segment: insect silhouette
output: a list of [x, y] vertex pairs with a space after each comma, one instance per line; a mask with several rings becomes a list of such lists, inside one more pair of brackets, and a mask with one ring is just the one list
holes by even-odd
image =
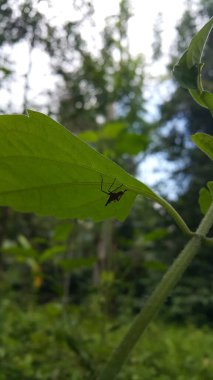
[[111, 185], [109, 186], [108, 191], [105, 191], [103, 188], [103, 178], [101, 175], [101, 191], [109, 196], [109, 197], [105, 205], [106, 206], [112, 202], [118, 201], [116, 202], [118, 202], [127, 190], [128, 189], [117, 191], [124, 185], [122, 184], [120, 185], [114, 189], [112, 189], [114, 184], [115, 184], [116, 179], [115, 177]]

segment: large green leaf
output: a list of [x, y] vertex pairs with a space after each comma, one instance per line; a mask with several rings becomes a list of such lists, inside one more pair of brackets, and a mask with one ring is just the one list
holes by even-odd
[[193, 135], [192, 136], [192, 141], [205, 153], [213, 160], [213, 136], [203, 133], [197, 133]]
[[[162, 198], [158, 197], [151, 189], [131, 176], [120, 167], [93, 149], [78, 138], [73, 135], [62, 126], [47, 116], [37, 112], [29, 111], [28, 115], [0, 115], [0, 206], [10, 206], [18, 211], [27, 212], [33, 212], [43, 215], [50, 215], [62, 218], [70, 217], [83, 218], [91, 217], [95, 220], [102, 220], [112, 217], [122, 220], [126, 217], [137, 194], [142, 194], [161, 203]], [[122, 185], [119, 190], [127, 190], [118, 202], [111, 202], [107, 207], [105, 204], [108, 198], [107, 194], [101, 192], [101, 175], [103, 179], [103, 187], [106, 192], [114, 181], [112, 191], [117, 187]]]

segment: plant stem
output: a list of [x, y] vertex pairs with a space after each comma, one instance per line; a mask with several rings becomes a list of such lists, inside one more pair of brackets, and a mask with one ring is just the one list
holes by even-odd
[[130, 353], [142, 334], [145, 330], [152, 319], [157, 313], [167, 297], [189, 265], [193, 258], [198, 252], [201, 246], [203, 239], [206, 235], [213, 224], [213, 202], [211, 206], [201, 222], [195, 234], [186, 245], [177, 258], [168, 270], [157, 287], [151, 295], [141, 311], [134, 321], [126, 335], [112, 355], [98, 380], [114, 380]]
[[185, 222], [175, 209], [174, 210], [173, 206], [169, 203], [163, 198], [159, 196], [158, 197], [156, 201], [161, 205], [161, 206], [165, 208], [175, 221], [184, 234], [188, 236], [192, 236], [194, 234], [189, 228]]

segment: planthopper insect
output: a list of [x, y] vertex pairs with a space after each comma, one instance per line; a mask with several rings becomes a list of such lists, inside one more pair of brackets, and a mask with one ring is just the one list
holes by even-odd
[[103, 178], [101, 175], [101, 191], [109, 196], [109, 197], [105, 205], [106, 206], [112, 202], [119, 201], [124, 194], [127, 190], [128, 189], [117, 191], [124, 185], [122, 184], [120, 185], [114, 189], [112, 189], [114, 184], [115, 184], [116, 179], [115, 177], [111, 185], [109, 186], [108, 191], [103, 190]]

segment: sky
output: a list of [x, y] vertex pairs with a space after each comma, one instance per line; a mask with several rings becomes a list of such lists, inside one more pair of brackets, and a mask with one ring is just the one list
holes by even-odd
[[[168, 58], [168, 54], [171, 45], [175, 37], [176, 31], [175, 27], [177, 22], [181, 17], [187, 0], [130, 0], [132, 16], [129, 21], [129, 42], [130, 52], [134, 55], [143, 54], [147, 65], [147, 75], [157, 76], [162, 75], [166, 72], [166, 65]], [[82, 34], [88, 42], [92, 49], [101, 45], [101, 34], [107, 17], [118, 13], [119, 5], [119, 0], [91, 0], [94, 7], [94, 21], [95, 27], [91, 28], [91, 24], [86, 21], [82, 30]], [[42, 106], [45, 100], [41, 93], [45, 88], [50, 90], [54, 89], [54, 78], [50, 77], [49, 62], [48, 57], [44, 55], [41, 58], [41, 52], [35, 49], [32, 56], [33, 64], [30, 79], [32, 89], [31, 93], [36, 102]], [[35, 0], [35, 3], [40, 11], [45, 13], [45, 15], [59, 25], [65, 21], [72, 21], [80, 18], [79, 14], [73, 10], [72, 1], [68, 0], [51, 0], [51, 7], [46, 0]], [[20, 72], [20, 77], [9, 95], [11, 102], [16, 104], [16, 108], [15, 112], [22, 112], [21, 106], [22, 102], [22, 95], [20, 87], [21, 79], [23, 79], [28, 67], [28, 48], [26, 44], [22, 44], [20, 47], [14, 48], [13, 55], [16, 56], [16, 71]], [[153, 26], [160, 12], [162, 15], [162, 42], [163, 58], [155, 64], [151, 62], [153, 35]], [[76, 0], [76, 4], [81, 4], [81, 0]], [[5, 103], [8, 95], [5, 92]], [[14, 100], [10, 97], [12, 92]]]
[[[149, 59], [152, 53], [153, 25], [156, 20], [159, 13], [162, 13], [163, 41], [163, 48], [166, 53], [170, 44], [175, 35], [175, 25], [177, 21], [183, 13], [185, 0], [131, 0], [131, 5], [132, 17], [129, 23], [129, 39], [131, 52], [134, 54], [142, 53]], [[94, 0], [95, 13], [99, 27], [103, 24], [104, 18], [108, 15], [115, 13], [118, 9], [118, 1], [109, 0], [105, 1]]]
[[[129, 33], [130, 49], [133, 54], [144, 54], [149, 59], [152, 53], [153, 27], [159, 13], [162, 13], [162, 25], [163, 31], [162, 35], [163, 39], [163, 50], [166, 55], [168, 51], [171, 43], [175, 36], [175, 26], [179, 18], [180, 19], [184, 9], [184, 5], [188, 0], [130, 0], [132, 16], [129, 22]], [[110, 16], [118, 13], [119, 5], [119, 0], [91, 0], [95, 10], [94, 18], [97, 29], [97, 35], [103, 28], [105, 19]], [[46, 9], [47, 12], [57, 19], [59, 23], [74, 17], [73, 9], [69, 0], [52, 0], [53, 5], [52, 10], [45, 5], [46, 1], [41, 1], [40, 4], [41, 8]], [[85, 29], [85, 35], [89, 35], [87, 27]], [[76, 1], [76, 3], [81, 3], [81, 1]]]
[[[175, 27], [185, 8], [186, 0], [130, 0], [132, 16], [129, 21], [129, 42], [130, 52], [134, 55], [142, 54], [145, 58], [148, 75], [156, 76], [163, 75], [166, 71], [166, 64], [168, 61], [168, 53], [176, 35], [176, 31]], [[91, 50], [101, 44], [101, 31], [103, 30], [106, 18], [118, 13], [119, 5], [119, 0], [91, 0], [94, 7], [94, 25], [91, 30], [91, 25], [86, 22], [82, 30], [82, 34], [91, 46]], [[49, 64], [48, 57], [41, 56], [41, 52], [35, 50], [33, 54], [33, 64], [30, 79], [31, 93], [36, 102], [42, 106], [45, 102], [45, 98], [42, 94], [42, 90], [54, 89], [54, 80], [49, 73]], [[40, 11], [45, 13], [45, 15], [59, 25], [65, 21], [72, 21], [79, 18], [79, 13], [74, 11], [70, 0], [51, 0], [52, 6], [48, 6], [48, 0], [35, 1]], [[153, 158], [149, 158], [149, 161], [144, 161], [141, 166], [140, 175], [142, 180], [152, 187], [162, 176], [161, 172], [156, 172], [154, 168], [159, 167], [159, 162]], [[155, 64], [151, 61], [152, 51], [152, 43], [154, 38], [153, 31], [153, 27], [157, 20], [159, 13], [161, 13], [162, 43], [163, 58]], [[26, 72], [28, 63], [27, 59], [28, 53], [28, 46], [23, 45], [14, 49], [14, 54], [17, 58], [16, 66], [23, 81]], [[21, 90], [21, 78], [14, 85], [12, 91], [9, 92], [10, 100], [16, 104], [16, 108], [15, 112], [22, 113], [21, 105], [23, 100]], [[146, 96], [153, 100], [149, 102], [150, 113], [154, 116], [155, 109], [153, 101], [156, 91], [151, 86]], [[159, 97], [159, 93], [154, 101], [158, 103]], [[76, 0], [77, 5], [81, 3], [81, 0]], [[162, 91], [166, 93], [165, 85]], [[5, 100], [7, 100], [7, 96], [5, 92]]]

